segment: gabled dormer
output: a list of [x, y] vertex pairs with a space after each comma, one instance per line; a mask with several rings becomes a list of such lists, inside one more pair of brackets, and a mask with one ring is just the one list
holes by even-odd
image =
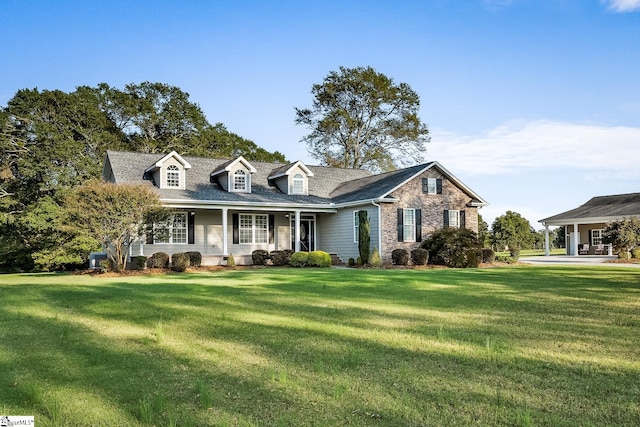
[[275, 169], [271, 172], [268, 178], [269, 182], [277, 187], [281, 191], [286, 194], [293, 195], [308, 195], [309, 181], [309, 177], [313, 177], [314, 175], [312, 171], [300, 161], [298, 161]]
[[184, 190], [186, 187], [186, 175], [185, 171], [191, 168], [191, 165], [181, 156], [175, 151], [173, 151], [162, 158], [145, 170], [145, 174], [151, 174], [154, 184], [161, 189], [177, 189]]
[[230, 192], [251, 193], [251, 175], [258, 171], [246, 160], [241, 156], [233, 160], [222, 164], [210, 174], [211, 178], [216, 178], [224, 190]]

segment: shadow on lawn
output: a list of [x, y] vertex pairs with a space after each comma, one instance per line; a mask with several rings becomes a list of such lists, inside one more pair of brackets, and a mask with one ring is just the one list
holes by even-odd
[[[629, 339], [638, 335], [632, 324], [594, 323], [594, 315], [606, 316], [607, 304], [638, 290], [637, 282], [623, 284], [607, 279], [606, 274], [554, 268], [554, 275], [541, 269], [529, 276], [525, 268], [506, 271], [455, 270], [391, 271], [324, 270], [259, 272], [173, 276], [165, 280], [110, 281], [94, 286], [20, 286], [12, 289], [14, 303], [23, 293], [34, 307], [12, 307], [3, 314], [0, 373], [1, 406], [34, 410], [47, 416], [52, 425], [77, 412], [86, 418], [75, 423], [99, 425], [104, 415], [131, 423], [141, 422], [140, 399], [169, 400], [173, 413], [192, 418], [193, 425], [215, 425], [216, 417], [270, 425], [369, 425], [377, 413], [376, 425], [466, 425], [470, 424], [523, 425], [529, 417], [535, 424], [632, 425], [639, 412], [636, 399], [639, 370], [588, 362], [588, 358], [569, 361], [519, 349], [525, 344], [544, 350], [553, 345], [594, 344], [597, 357], [629, 351]], [[191, 352], [153, 340], [156, 322], [162, 321], [170, 338]], [[198, 380], [210, 386], [212, 411], [203, 408], [196, 393]], [[65, 390], [79, 390], [90, 399], [76, 403], [65, 399]], [[155, 414], [153, 424], [167, 425], [167, 415]], [[615, 316], [638, 315], [625, 307]], [[247, 354], [235, 354], [225, 346], [244, 349]], [[131, 327], [130, 333], [118, 333], [118, 329]], [[552, 283], [562, 275], [561, 285]]]

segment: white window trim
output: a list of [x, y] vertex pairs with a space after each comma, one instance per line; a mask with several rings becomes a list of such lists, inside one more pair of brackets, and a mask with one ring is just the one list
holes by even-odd
[[[600, 244], [603, 244], [603, 236], [605, 229], [592, 229], [591, 231], [590, 229], [591, 236], [592, 246]], [[597, 238], [594, 234], [594, 232], [598, 232], [599, 236]]]
[[[460, 228], [460, 211], [458, 210], [448, 210], [448, 226], [451, 227], [456, 228]], [[452, 217], [453, 219], [454, 217], [455, 221], [453, 221]]]
[[[416, 242], [416, 210], [412, 208], [403, 209], [403, 242]], [[411, 213], [411, 217], [412, 221], [408, 222], [408, 213]]]
[[[181, 182], [182, 180], [180, 168], [176, 165], [170, 165], [166, 167], [165, 178], [165, 186], [168, 188], [181, 188]], [[170, 182], [175, 182], [175, 185], [170, 185]], [[173, 177], [170, 179], [170, 175]]]
[[[188, 244], [188, 217], [187, 212], [175, 212], [172, 217], [167, 227], [168, 231], [168, 237], [167, 241], [157, 241], [154, 234], [154, 244], [169, 244], [184, 245]], [[173, 242], [174, 232], [174, 227], [175, 217], [179, 215], [184, 217], [183, 225], [184, 223], [184, 230], [185, 242]]]
[[353, 225], [354, 231], [354, 243], [358, 243], [359, 241], [359, 210], [355, 210], [354, 212], [353, 210], [354, 223], [354, 227]]
[[[306, 194], [305, 193], [305, 181], [304, 176], [302, 173], [298, 172], [292, 176], [291, 181], [291, 194], [302, 195]], [[300, 185], [300, 189], [298, 191], [296, 188], [296, 183], [297, 181]]]
[[427, 178], [427, 194], [429, 195], [433, 195], [437, 194], [437, 178]]
[[[240, 213], [238, 219], [238, 226], [239, 244], [269, 244], [269, 214], [258, 214]], [[257, 228], [257, 218], [264, 218], [265, 228]], [[243, 230], [251, 232], [251, 236], [250, 241], [243, 239]], [[264, 232], [265, 237], [264, 241], [256, 241], [260, 231]], [[243, 227], [243, 219], [250, 219], [250, 227]]]
[[[251, 184], [251, 177], [250, 173], [243, 169], [237, 169], [229, 174], [230, 183], [229, 188], [232, 192], [250, 192]], [[236, 188], [236, 175], [244, 177], [244, 188]]]

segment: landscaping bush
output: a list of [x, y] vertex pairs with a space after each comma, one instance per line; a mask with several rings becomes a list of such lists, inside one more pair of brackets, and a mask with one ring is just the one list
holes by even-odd
[[99, 264], [101, 272], [103, 273], [107, 273], [114, 270], [112, 260], [108, 259], [103, 259], [105, 260], [101, 260]]
[[332, 264], [331, 256], [327, 252], [316, 250], [308, 253], [307, 261], [307, 265], [311, 267], [330, 267]]
[[228, 254], [230, 255], [227, 258], [227, 267], [231, 268], [235, 268], [236, 266], [235, 260], [233, 255], [232, 254]]
[[148, 258], [148, 266], [151, 268], [167, 268], [169, 264], [170, 257], [167, 253], [163, 252], [157, 252]]
[[624, 248], [619, 251], [618, 256], [619, 259], [630, 259], [630, 255], [628, 251]]
[[638, 247], [632, 250], [632, 258], [637, 259], [639, 259], [640, 257], [640, 247]]
[[476, 248], [466, 249], [465, 256], [465, 263], [464, 267], [473, 268], [477, 268], [482, 260], [483, 254], [483, 250]]
[[391, 254], [392, 262], [395, 265], [399, 265], [404, 266], [408, 265], [409, 259], [409, 254], [407, 250], [402, 248], [398, 248], [400, 249], [394, 249]]
[[189, 256], [185, 253], [174, 253], [171, 257], [171, 270], [179, 272], [184, 272], [189, 267], [190, 263]]
[[352, 257], [348, 259], [348, 264], [350, 267], [354, 267], [356, 264], [356, 260]]
[[291, 266], [296, 267], [305, 267], [307, 264], [307, 260], [309, 256], [309, 252], [296, 252], [291, 255], [290, 262]]
[[497, 255], [496, 254], [495, 259], [496, 262], [505, 263], [511, 264], [515, 262], [513, 258], [511, 256], [507, 255]]
[[370, 266], [375, 267], [381, 267], [382, 263], [380, 255], [378, 248], [374, 248], [370, 256], [369, 263]]
[[202, 263], [202, 256], [200, 252], [196, 251], [189, 251], [185, 253], [188, 255], [190, 262], [190, 266], [195, 267], [200, 267]]
[[470, 249], [475, 249], [480, 247], [476, 233], [470, 230], [463, 228], [447, 227], [436, 231], [424, 241], [420, 245], [421, 248], [428, 250], [429, 254], [429, 263], [434, 264], [444, 265], [452, 267], [465, 267], [467, 264], [467, 258], [465, 252]]
[[144, 270], [146, 268], [147, 258], [146, 256], [137, 256], [136, 259], [136, 269], [142, 271], [140, 270]]
[[356, 260], [356, 265], [358, 266], [362, 266], [363, 264], [362, 259], [359, 255]]
[[495, 256], [496, 258], [495, 252], [490, 248], [484, 248], [480, 251], [482, 251], [482, 262], [485, 263], [493, 263], [495, 260]]
[[287, 251], [277, 250], [276, 251], [272, 251], [269, 255], [270, 259], [272, 260], [272, 264], [275, 266], [285, 266], [289, 264], [290, 255]]
[[510, 249], [509, 247], [510, 256], [513, 260], [513, 262], [517, 262], [519, 259], [520, 253], [520, 249], [511, 247]]
[[414, 265], [426, 265], [429, 259], [429, 251], [425, 250], [427, 249], [417, 248], [418, 249], [413, 249], [411, 252], [411, 260]]
[[266, 265], [266, 263], [269, 258], [269, 254], [267, 250], [259, 249], [252, 251], [252, 260], [254, 265]]

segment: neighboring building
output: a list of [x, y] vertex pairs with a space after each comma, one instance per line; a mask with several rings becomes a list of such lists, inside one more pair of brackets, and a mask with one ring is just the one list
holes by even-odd
[[160, 241], [151, 236], [129, 248], [131, 255], [149, 255], [161, 251], [169, 253], [199, 251], [203, 256], [203, 264], [214, 265], [224, 264], [225, 257], [232, 253], [238, 264], [251, 264], [251, 254], [255, 249], [308, 251], [321, 250], [337, 255], [342, 261], [358, 257], [358, 211], [367, 210], [370, 221], [371, 248], [378, 247], [383, 261], [390, 261], [392, 249], [401, 248], [413, 249], [432, 232], [445, 226], [468, 228], [478, 232], [478, 209], [487, 203], [437, 162], [432, 162], [381, 174], [373, 174], [363, 170], [308, 166], [299, 161], [284, 165], [278, 163], [250, 162], [241, 157], [228, 161], [216, 159], [181, 156], [175, 152], [165, 155], [107, 151], [103, 172], [104, 180], [115, 183], [147, 183], [157, 189], [162, 204], [175, 212], [168, 239]]
[[602, 239], [604, 230], [607, 224], [611, 222], [634, 216], [640, 218], [640, 193], [630, 193], [632, 194], [613, 195], [594, 197], [584, 204], [574, 209], [538, 221], [545, 226], [545, 234], [547, 253], [548, 255], [548, 226], [565, 226], [567, 255], [612, 255], [612, 248], [608, 245], [603, 245]]

